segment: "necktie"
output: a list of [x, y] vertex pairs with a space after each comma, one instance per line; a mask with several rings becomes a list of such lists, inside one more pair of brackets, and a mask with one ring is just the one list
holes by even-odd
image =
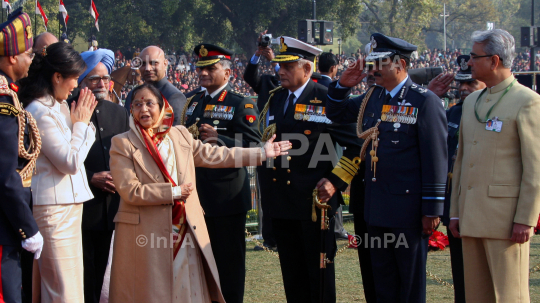
[[388, 104], [389, 102], [392, 98], [389, 92], [388, 94], [387, 92], [386, 97], [384, 101], [384, 104]]
[[203, 101], [203, 104], [206, 105], [212, 100], [212, 97], [210, 95], [206, 95]]
[[294, 102], [295, 95], [291, 93], [288, 99], [287, 107], [285, 109], [284, 116], [285, 118], [289, 118], [289, 116], [293, 116], [292, 115], [294, 104], [293, 100]]

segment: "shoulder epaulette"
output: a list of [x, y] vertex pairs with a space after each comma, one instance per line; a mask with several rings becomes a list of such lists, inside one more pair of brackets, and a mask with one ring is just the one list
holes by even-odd
[[274, 93], [282, 89], [285, 89], [281, 86], [279, 86], [274, 89], [269, 91], [269, 95], [270, 94]]
[[424, 94], [428, 92], [428, 89], [424, 88], [421, 86], [414, 83], [411, 85], [411, 89], [415, 91], [421, 93], [419, 94]]
[[228, 91], [233, 95], [239, 96], [240, 97], [245, 98], [246, 96], [237, 91], [232, 90]]

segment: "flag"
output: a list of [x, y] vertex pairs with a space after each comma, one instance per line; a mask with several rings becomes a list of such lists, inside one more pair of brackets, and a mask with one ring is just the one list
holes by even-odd
[[47, 29], [48, 19], [46, 15], [41, 6], [41, 5], [38, 0], [36, 0], [36, 6], [35, 13], [41, 15], [45, 26], [46, 31]]
[[95, 1], [91, 0], [90, 13], [95, 20], [95, 25], [99, 33], [99, 28], [98, 21], [99, 15], [94, 2]]
[[8, 10], [8, 14], [9, 14], [12, 8], [8, 0], [2, 0], [2, 8], [6, 9]]
[[63, 16], [64, 22], [67, 29], [67, 24], [69, 17], [68, 13], [64, 5], [64, 4], [63, 0], [59, 0], [59, 12], [61, 12]]

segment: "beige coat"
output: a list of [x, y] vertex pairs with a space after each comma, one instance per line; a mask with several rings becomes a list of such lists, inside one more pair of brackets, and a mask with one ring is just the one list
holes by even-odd
[[[115, 218], [116, 230], [111, 274], [110, 303], [143, 302], [167, 303], [172, 301], [173, 275], [173, 251], [170, 244], [172, 229], [172, 210], [173, 198], [171, 184], [165, 182], [158, 167], [141, 141], [131, 129], [130, 131], [113, 137], [111, 149], [111, 174], [121, 198], [119, 209]], [[171, 128], [169, 135], [173, 143], [176, 158], [179, 184], [192, 182], [195, 188], [195, 167], [212, 167], [219, 168], [252, 165], [261, 165], [262, 155], [260, 148], [243, 149], [239, 148], [214, 147], [194, 139], [184, 126]], [[187, 200], [186, 205], [187, 220], [193, 234], [202, 252], [203, 265], [212, 301], [225, 302], [220, 290], [218, 273], [197, 192], [194, 190]]]
[[[464, 100], [462, 119], [459, 134], [459, 147], [453, 173], [450, 217], [458, 217], [461, 236], [500, 239], [510, 239], [514, 222], [532, 226], [536, 225], [540, 211], [540, 138], [537, 133], [540, 129], [540, 95], [516, 82], [491, 112], [489, 118], [496, 117], [503, 122], [501, 133], [485, 130], [486, 123], [479, 123], [475, 115], [475, 104], [481, 91], [474, 92]], [[514, 79], [513, 75], [501, 83], [487, 90], [479, 100], [478, 109], [479, 116], [483, 120], [487, 113]]]

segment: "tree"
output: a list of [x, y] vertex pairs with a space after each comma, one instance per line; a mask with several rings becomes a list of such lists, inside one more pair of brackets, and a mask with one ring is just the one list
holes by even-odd
[[435, 0], [361, 0], [361, 3], [365, 6], [365, 10], [360, 16], [363, 31], [377, 32], [394, 37], [398, 37], [411, 43], [421, 46], [425, 45], [423, 29], [430, 25], [437, 12], [438, 5]]

